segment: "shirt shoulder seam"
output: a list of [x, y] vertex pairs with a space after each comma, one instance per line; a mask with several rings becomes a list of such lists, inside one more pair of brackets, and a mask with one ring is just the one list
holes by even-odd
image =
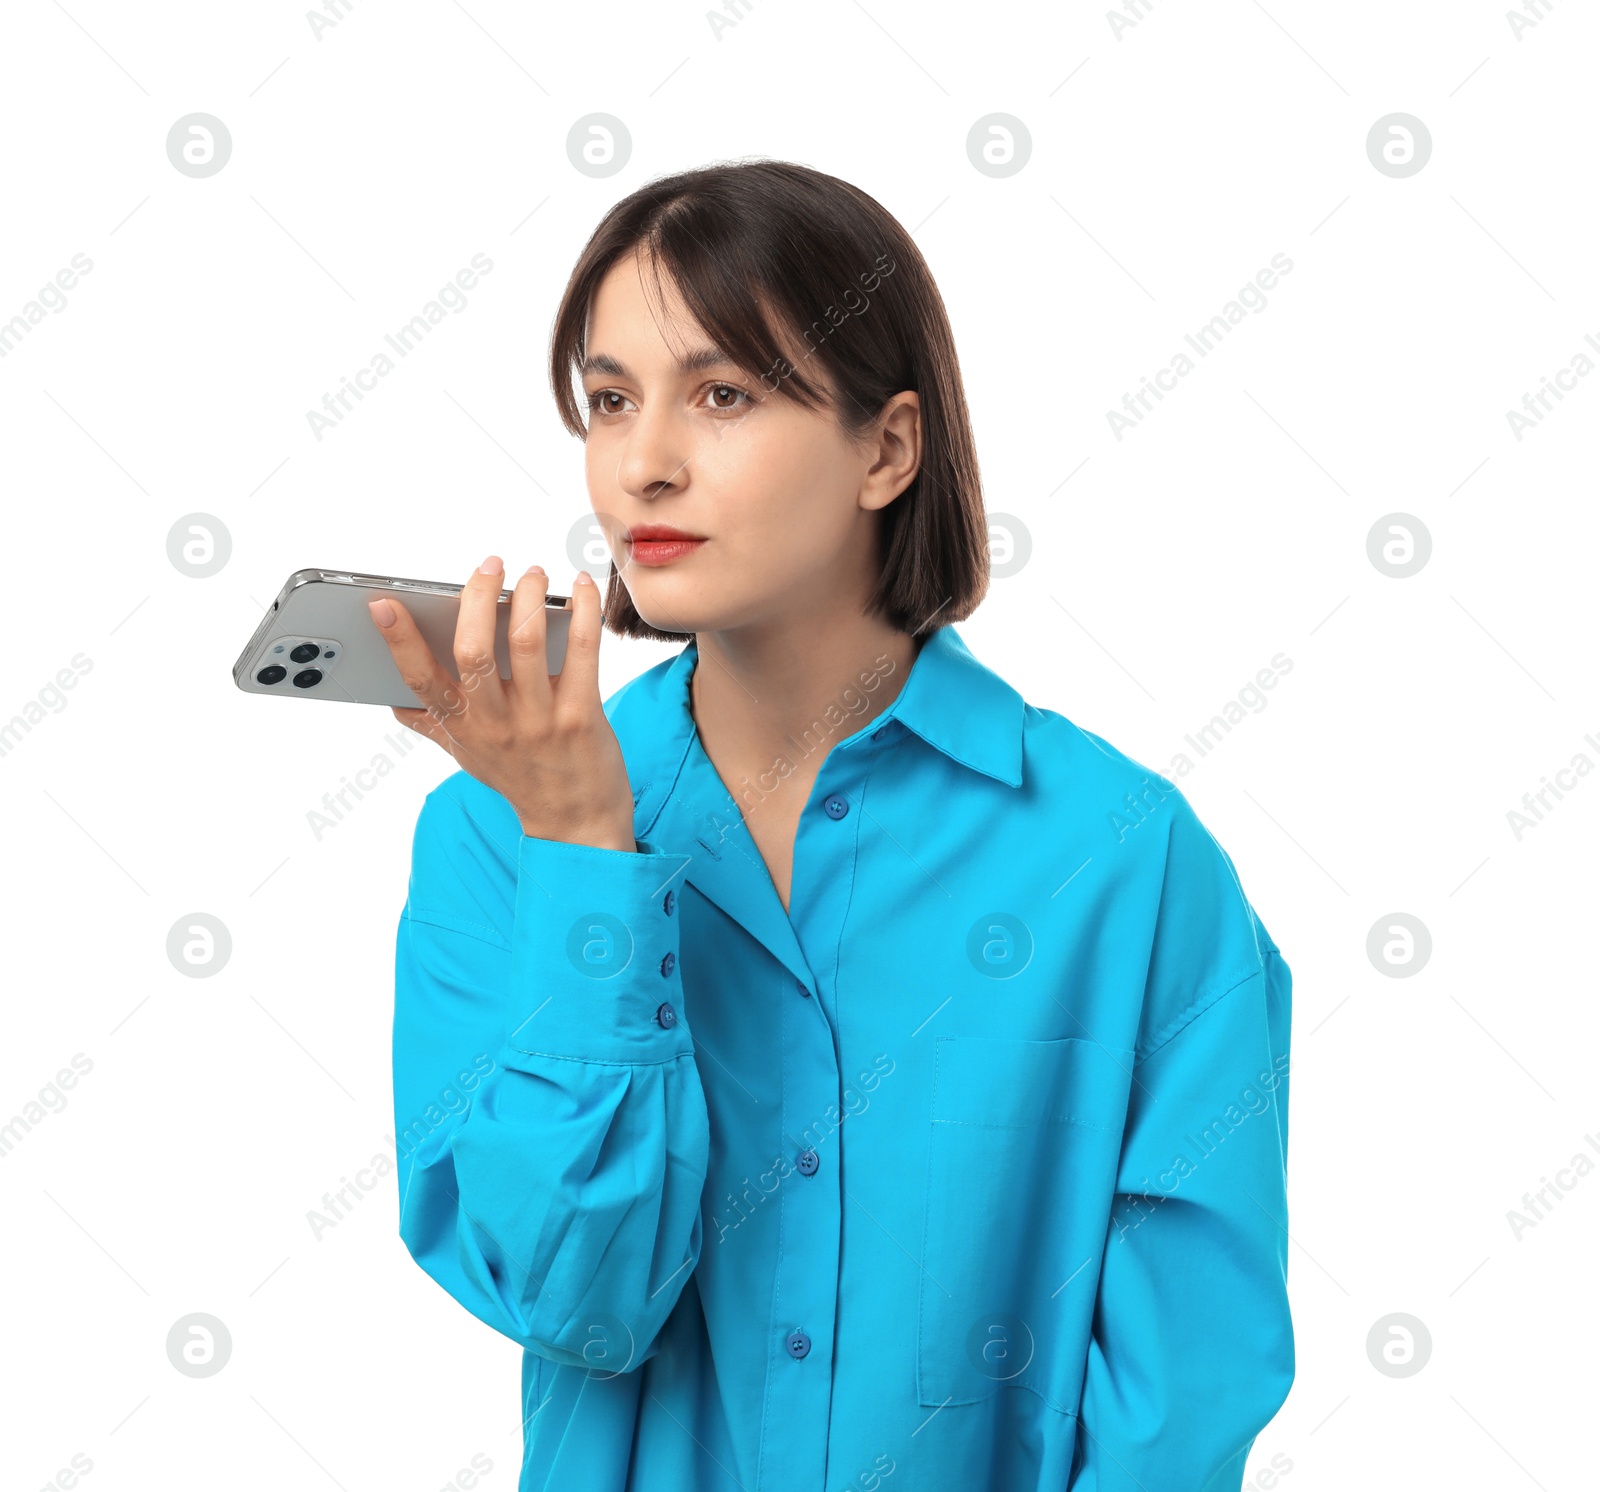
[[1178, 1013], [1159, 1031], [1151, 1037], [1147, 1046], [1142, 1052], [1136, 1049], [1134, 1067], [1138, 1067], [1178, 1036], [1196, 1019], [1232, 992], [1265, 972], [1258, 960], [1257, 966], [1232, 977], [1219, 980], [1216, 985]]

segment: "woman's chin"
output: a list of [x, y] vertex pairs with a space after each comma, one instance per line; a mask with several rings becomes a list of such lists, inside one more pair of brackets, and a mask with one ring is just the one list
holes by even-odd
[[646, 625], [663, 632], [693, 634], [705, 629], [704, 620], [698, 608], [677, 607], [658, 593], [653, 599], [648, 593], [653, 587], [646, 585], [629, 589], [635, 611]]

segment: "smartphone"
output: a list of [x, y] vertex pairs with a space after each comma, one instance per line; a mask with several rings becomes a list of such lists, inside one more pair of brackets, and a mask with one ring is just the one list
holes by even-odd
[[[453, 679], [460, 679], [453, 654], [461, 585], [309, 568], [291, 574], [232, 668], [235, 684], [246, 692], [418, 709], [424, 703], [405, 685], [384, 638], [372, 619], [366, 603], [384, 596], [398, 600], [407, 608], [434, 654]], [[562, 669], [571, 614], [568, 596], [547, 595], [545, 603], [547, 673], [557, 675]], [[508, 640], [511, 591], [503, 589], [499, 596], [494, 649], [501, 678], [511, 678]]]

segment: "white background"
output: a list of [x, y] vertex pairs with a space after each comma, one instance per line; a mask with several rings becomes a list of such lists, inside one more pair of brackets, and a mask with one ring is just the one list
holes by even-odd
[[[1566, 0], [1518, 36], [1501, 5], [1160, 0], [1120, 36], [1097, 7], [753, 2], [719, 37], [701, 4], [522, 7], [503, 0], [360, 1], [319, 39], [297, 6], [18, 0], [4, 8], [2, 321], [82, 252], [94, 268], [0, 363], [5, 572], [0, 722], [23, 710], [80, 653], [93, 666], [0, 761], [6, 965], [0, 1123], [81, 1053], [93, 1069], [0, 1160], [7, 1336], [3, 1481], [34, 1490], [82, 1453], [89, 1487], [440, 1488], [481, 1453], [510, 1492], [520, 1455], [518, 1348], [469, 1316], [408, 1260], [388, 1182], [318, 1241], [305, 1215], [380, 1150], [389, 1131], [393, 940], [421, 798], [454, 764], [424, 740], [334, 830], [315, 837], [307, 814], [399, 732], [385, 710], [275, 704], [235, 690], [228, 670], [288, 572], [312, 564], [460, 580], [490, 551], [569, 590], [568, 533], [587, 510], [579, 444], [558, 427], [543, 365], [553, 310], [584, 239], [610, 204], [656, 174], [743, 155], [795, 159], [859, 184], [911, 229], [949, 304], [999, 541], [1025, 528], [1032, 555], [958, 631], [1021, 691], [1159, 769], [1279, 652], [1293, 671], [1180, 785], [1225, 848], [1294, 972], [1290, 1265], [1299, 1376], [1251, 1457], [1250, 1478], [1282, 1455], [1290, 1489], [1594, 1487], [1595, 1175], [1518, 1238], [1506, 1215], [1600, 1133], [1592, 927], [1600, 774], [1587, 776], [1518, 840], [1506, 814], [1600, 735], [1593, 657], [1596, 377], [1517, 440], [1505, 416], [1600, 334], [1594, 285], [1596, 17]], [[467, 302], [320, 442], [305, 416], [480, 251], [495, 264]], [[1106, 417], [1280, 251], [1294, 262], [1267, 301], [1120, 442]], [[193, 1311], [221, 1318], [234, 1344], [223, 1372], [191, 1380], [167, 1362], [167, 1331]], [[568, 129], [594, 111], [626, 122], [633, 154], [618, 175], [594, 180], [568, 163]], [[196, 110], [221, 118], [234, 144], [225, 169], [195, 180], [168, 163], [169, 128]], [[1397, 110], [1423, 120], [1434, 145], [1424, 170], [1394, 179], [1368, 161], [1368, 129]], [[213, 978], [184, 978], [166, 957], [169, 929], [199, 911], [228, 927], [233, 953]], [[1434, 951], [1410, 978], [1385, 977], [1366, 956], [1369, 929], [1394, 911], [1422, 920]], [[968, 162], [968, 130], [996, 111], [1023, 121], [1032, 141], [1026, 168], [995, 180]], [[1427, 1324], [1432, 1356], [1412, 1377], [1387, 1377], [1368, 1361], [1368, 1331], [1396, 1311]], [[1368, 560], [1368, 531], [1397, 511], [1428, 529], [1432, 558], [1404, 580]], [[199, 511], [227, 528], [230, 562], [199, 580], [168, 561], [172, 525]], [[604, 694], [674, 649], [605, 639]]]

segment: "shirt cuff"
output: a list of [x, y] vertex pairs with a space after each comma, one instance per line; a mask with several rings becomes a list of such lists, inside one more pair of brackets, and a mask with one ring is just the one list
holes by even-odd
[[520, 842], [513, 948], [513, 992], [521, 1006], [505, 1043], [510, 1052], [591, 1062], [651, 1064], [669, 1061], [694, 1050], [683, 1012], [679, 947], [681, 873], [688, 860], [640, 840], [636, 853], [526, 836]]

